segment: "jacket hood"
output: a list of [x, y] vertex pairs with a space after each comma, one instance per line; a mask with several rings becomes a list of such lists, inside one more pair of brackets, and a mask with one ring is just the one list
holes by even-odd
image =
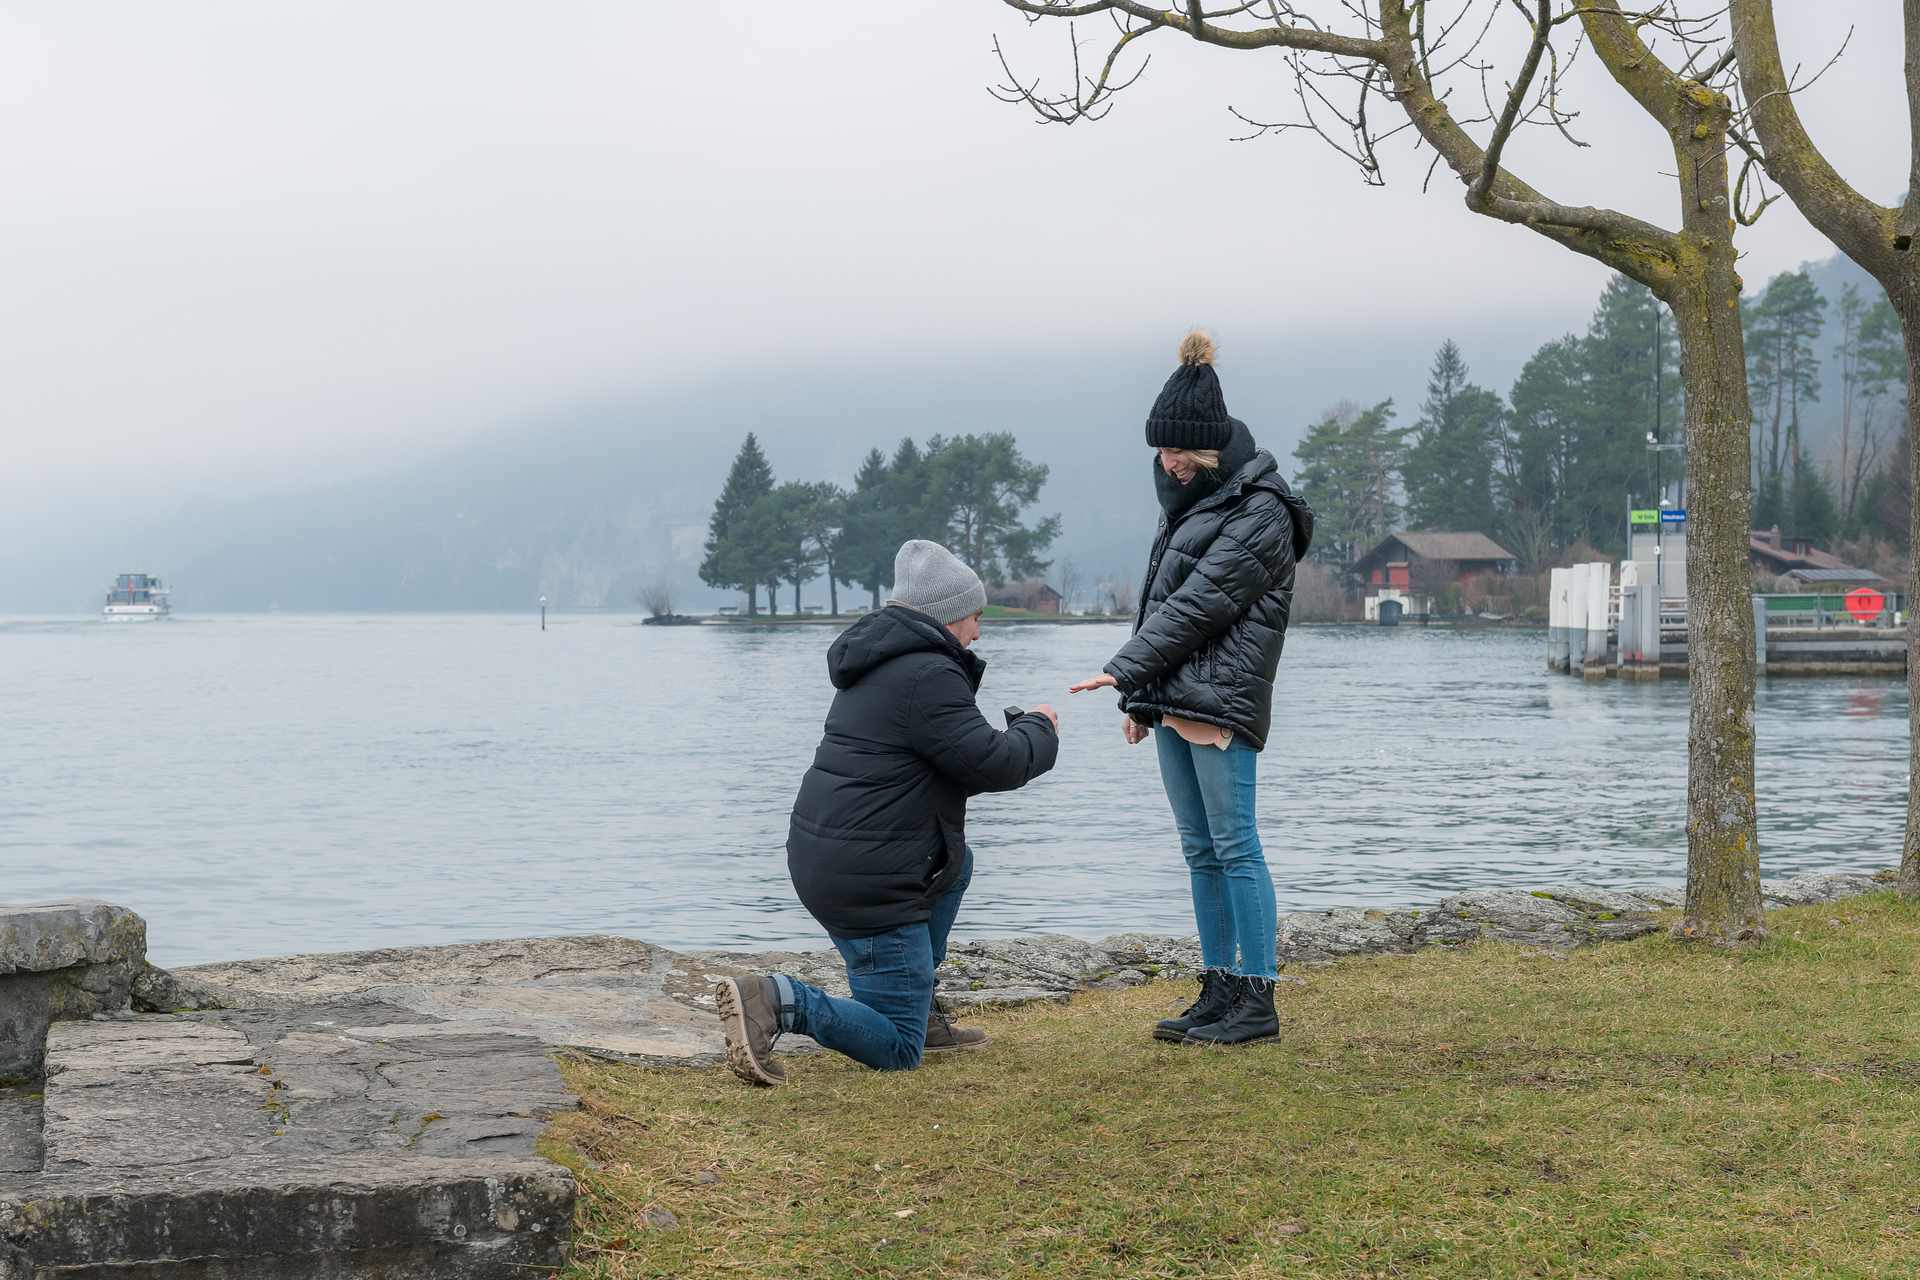
[[985, 670], [985, 662], [958, 643], [944, 625], [906, 606], [891, 605], [861, 617], [835, 640], [828, 651], [829, 678], [836, 689], [851, 688], [872, 671], [896, 658], [917, 653], [943, 654], [958, 664], [977, 691]]

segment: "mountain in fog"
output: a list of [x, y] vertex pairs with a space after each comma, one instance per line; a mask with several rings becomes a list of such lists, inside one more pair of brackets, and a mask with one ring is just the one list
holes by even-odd
[[[1061, 514], [1065, 532], [1051, 554], [1075, 559], [1082, 580], [1135, 573], [1156, 519], [1142, 422], [1173, 361], [1177, 326], [1161, 341], [1112, 350], [954, 352], [949, 364], [912, 368], [864, 351], [846, 364], [697, 380], [675, 391], [611, 395], [530, 418], [422, 464], [363, 479], [299, 485], [256, 495], [135, 495], [75, 516], [69, 529], [36, 528], [0, 547], [0, 610], [90, 611], [113, 573], [140, 569], [171, 579], [178, 612], [266, 609], [524, 609], [545, 593], [557, 607], [634, 608], [641, 587], [664, 580], [680, 608], [699, 610], [734, 601], [697, 581], [707, 516], [733, 454], [748, 430], [758, 433], [779, 479], [850, 481], [868, 447], [891, 450], [901, 437], [1007, 430], [1052, 473], [1033, 514]], [[1291, 471], [1291, 450], [1309, 420], [1335, 401], [1395, 396], [1410, 415], [1443, 327], [1383, 322], [1369, 334], [1222, 332], [1220, 365], [1229, 407]], [[1504, 387], [1536, 342], [1566, 326], [1502, 316], [1503, 332], [1458, 331], [1477, 378]], [[808, 594], [824, 604], [824, 584]]]

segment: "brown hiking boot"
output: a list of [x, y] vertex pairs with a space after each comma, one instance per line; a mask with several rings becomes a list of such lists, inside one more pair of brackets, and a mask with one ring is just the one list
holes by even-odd
[[760, 1086], [776, 1086], [786, 1082], [787, 1076], [783, 1066], [773, 1058], [773, 1044], [780, 1033], [778, 989], [773, 979], [759, 975], [737, 979], [726, 979], [715, 985], [714, 996], [725, 1034], [727, 1064], [736, 1076], [747, 1083]]
[[923, 1053], [948, 1052], [982, 1047], [990, 1042], [987, 1033], [976, 1029], [954, 1026], [948, 1015], [936, 1005], [930, 1009]]

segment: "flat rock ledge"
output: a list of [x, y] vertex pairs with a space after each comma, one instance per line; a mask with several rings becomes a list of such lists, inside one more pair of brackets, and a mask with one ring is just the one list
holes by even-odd
[[[376, 1004], [409, 1012], [424, 1027], [459, 1026], [471, 1032], [528, 1036], [546, 1044], [647, 1064], [702, 1065], [720, 1062], [723, 1046], [710, 991], [720, 977], [779, 970], [840, 995], [847, 990], [839, 958], [833, 950], [677, 952], [621, 936], [583, 935], [251, 960], [179, 970], [167, 977], [176, 1000], [208, 1006], [284, 1009], [319, 1002]], [[1568, 886], [1542, 890], [1480, 889], [1453, 895], [1424, 911], [1351, 908], [1282, 914], [1278, 924], [1278, 959], [1283, 967], [1320, 965], [1346, 956], [1409, 953], [1427, 946], [1457, 946], [1485, 939], [1555, 950], [1643, 936], [1659, 928], [1655, 913], [1680, 905], [1679, 890], [1660, 887], [1626, 889]], [[1195, 938], [1126, 933], [1095, 941], [1053, 933], [955, 943], [939, 973], [941, 1002], [952, 1009], [1066, 999], [1074, 991], [1137, 985], [1159, 977], [1190, 977], [1200, 966]], [[1769, 906], [1801, 905], [1837, 900], [1886, 888], [1892, 872], [1805, 875], [1764, 884]], [[805, 1038], [786, 1037], [783, 1050], [809, 1052]]]
[[[575, 1186], [567, 1171], [535, 1155], [535, 1139], [552, 1115], [576, 1105], [552, 1058], [556, 1047], [653, 1065], [718, 1063], [723, 1045], [709, 991], [718, 977], [777, 969], [844, 993], [836, 952], [678, 952], [611, 935], [544, 938], [253, 960], [162, 973], [144, 962], [145, 923], [124, 909], [91, 903], [0, 909], [0, 1038], [28, 1073], [0, 1078], [0, 1280], [89, 1277], [95, 1280], [338, 1280], [364, 1276], [490, 1280], [563, 1266], [571, 1239]], [[1570, 887], [1536, 891], [1470, 890], [1424, 910], [1343, 909], [1285, 914], [1279, 922], [1279, 961], [1289, 968], [1489, 939], [1552, 950], [1649, 934], [1679, 898], [1675, 890]], [[1013, 1005], [1192, 974], [1200, 963], [1195, 939], [1127, 933], [1098, 941], [1044, 934], [955, 944], [940, 972], [942, 1002], [952, 1006]], [[1767, 883], [1770, 906], [1826, 903], [1881, 889], [1892, 876], [1842, 872]], [[784, 1051], [814, 1051], [802, 1037], [786, 1037]]]

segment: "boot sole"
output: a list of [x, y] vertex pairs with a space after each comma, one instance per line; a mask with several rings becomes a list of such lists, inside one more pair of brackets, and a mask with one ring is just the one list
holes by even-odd
[[1281, 1039], [1280, 1032], [1236, 1041], [1221, 1041], [1194, 1037], [1190, 1035], [1183, 1037], [1180, 1043], [1187, 1045], [1204, 1046], [1223, 1048], [1240, 1048], [1277, 1042]]
[[1152, 1038], [1158, 1042], [1178, 1044], [1186, 1043], [1186, 1033], [1168, 1028], [1156, 1027], [1152, 1033]]
[[930, 1055], [972, 1051], [984, 1048], [991, 1044], [991, 1040], [989, 1036], [973, 1043], [964, 1043], [941, 1046], [923, 1046], [923, 1055]]
[[742, 1082], [761, 1087], [775, 1087], [785, 1082], [784, 1078], [773, 1074], [756, 1059], [750, 1048], [742, 999], [735, 979], [726, 979], [716, 984], [714, 992], [717, 1010], [722, 1021], [726, 1043], [725, 1057], [729, 1068]]

